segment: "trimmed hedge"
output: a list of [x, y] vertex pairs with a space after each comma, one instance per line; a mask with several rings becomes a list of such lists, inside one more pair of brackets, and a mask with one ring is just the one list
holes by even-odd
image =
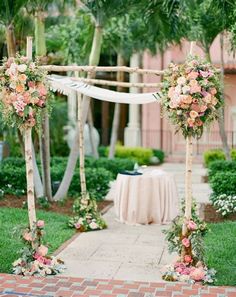
[[[89, 192], [98, 200], [102, 200], [108, 192], [110, 181], [115, 179], [117, 174], [121, 171], [126, 170], [132, 170], [135, 162], [128, 159], [117, 159], [109, 160], [106, 158], [101, 158], [97, 160], [93, 158], [87, 157], [85, 160], [87, 188]], [[25, 162], [23, 158], [7, 158], [1, 163], [0, 172], [0, 189], [4, 191], [5, 194], [21, 195], [25, 194], [26, 185], [25, 166]], [[62, 180], [67, 164], [67, 157], [53, 157], [51, 160], [51, 176], [52, 182], [59, 182]], [[80, 185], [79, 162], [77, 164], [69, 190], [69, 196], [74, 197], [78, 196], [80, 192]]]
[[210, 180], [210, 184], [212, 188], [213, 192], [213, 196], [217, 196], [222, 194], [231, 195], [236, 195], [236, 172], [231, 171], [229, 172], [225, 171], [223, 172], [217, 172], [212, 176]]
[[209, 163], [220, 160], [224, 160], [226, 159], [225, 154], [221, 149], [213, 149], [211, 150], [205, 151], [203, 155], [204, 161], [205, 166], [207, 167], [211, 164]]
[[210, 163], [208, 169], [208, 171], [209, 181], [216, 173], [221, 172], [236, 172], [236, 161], [222, 160], [220, 161], [215, 161]]

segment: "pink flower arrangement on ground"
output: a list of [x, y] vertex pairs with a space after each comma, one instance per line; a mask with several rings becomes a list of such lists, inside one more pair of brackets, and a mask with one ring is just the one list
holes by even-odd
[[35, 63], [22, 56], [18, 56], [15, 58], [10, 58], [4, 61], [3, 68], [0, 73], [0, 106], [5, 122], [11, 126], [15, 125], [20, 128], [28, 126], [32, 127], [38, 124], [41, 114], [42, 109], [48, 107], [48, 86], [46, 82], [46, 72], [39, 68], [37, 62]]
[[34, 229], [30, 230], [29, 228], [23, 232], [22, 238], [26, 246], [22, 249], [20, 258], [16, 260], [13, 264], [13, 273], [19, 275], [38, 275], [43, 276], [56, 274], [61, 272], [65, 269], [63, 261], [54, 257], [48, 256], [48, 247], [42, 243], [42, 238], [44, 234], [44, 230], [43, 229], [45, 224], [43, 220], [40, 220], [35, 223]]
[[164, 75], [162, 88], [160, 93], [158, 94], [161, 98], [163, 110], [167, 113], [173, 124], [177, 125], [177, 130], [181, 130], [184, 136], [186, 137], [190, 135], [194, 137], [200, 137], [203, 132], [203, 127], [207, 125], [219, 116], [217, 111], [223, 104], [221, 89], [219, 72], [211, 64], [204, 61], [197, 57], [190, 57], [184, 64], [180, 65], [170, 64]]

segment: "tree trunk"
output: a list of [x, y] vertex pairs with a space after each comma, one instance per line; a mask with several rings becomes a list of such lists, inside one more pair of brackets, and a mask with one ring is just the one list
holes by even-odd
[[78, 94], [77, 98], [78, 100], [78, 120], [79, 138], [79, 143], [80, 169], [80, 177], [81, 193], [81, 197], [82, 199], [86, 199], [87, 194], [86, 183], [85, 169], [84, 162], [84, 131], [83, 127], [84, 127], [82, 118], [81, 103], [81, 94]]
[[[77, 124], [76, 127], [74, 141], [71, 148], [68, 160], [66, 169], [61, 183], [59, 188], [54, 197], [54, 200], [58, 201], [64, 199], [67, 195], [71, 181], [73, 176], [77, 161], [79, 153], [79, 127]], [[82, 121], [82, 122], [83, 127], [87, 118], [87, 117], [90, 101], [89, 99], [83, 99], [82, 106], [82, 116], [83, 114]]]
[[[219, 130], [222, 142], [223, 147], [227, 160], [231, 160], [230, 151], [229, 146], [227, 140], [227, 135], [225, 130], [224, 111], [224, 106], [219, 110], [220, 114], [218, 122], [219, 124]], [[224, 36], [222, 32], [220, 35], [220, 39], [221, 57], [221, 72], [222, 90], [222, 95], [225, 102], [224, 87], [224, 55], [223, 57], [224, 49]]]
[[[109, 156], [108, 157], [109, 159], [113, 159], [115, 155], [115, 148], [118, 137], [118, 132], [120, 121], [120, 113], [121, 105], [118, 103], [116, 103], [115, 106], [113, 119], [111, 136], [109, 152]], [[122, 56], [123, 55], [118, 54], [117, 59], [117, 65], [120, 66], [125, 66], [125, 62]], [[124, 72], [117, 72], [117, 81], [119, 82], [123, 82], [124, 80]], [[123, 90], [123, 88], [119, 87], [117, 87], [117, 91], [120, 92], [124, 91]]]
[[45, 23], [44, 12], [42, 11], [37, 11], [35, 15], [35, 45], [36, 55], [39, 56], [45, 56], [46, 54], [46, 50], [45, 31]]
[[30, 229], [32, 230], [33, 227], [36, 222], [35, 202], [34, 193], [34, 180], [33, 169], [32, 148], [32, 141], [31, 137], [32, 129], [30, 128], [26, 128], [25, 133], [25, 153], [26, 169], [27, 189], [27, 200], [28, 210]]
[[15, 39], [14, 28], [13, 24], [10, 24], [6, 26], [6, 30], [5, 32], [6, 36], [6, 40], [7, 46], [8, 57], [15, 57], [16, 53], [16, 44]]
[[[61, 183], [59, 188], [54, 197], [54, 200], [61, 200], [66, 197], [73, 176], [77, 161], [79, 152], [79, 128], [77, 124], [76, 128], [74, 140], [69, 156], [67, 166]], [[89, 65], [94, 65], [94, 66], [98, 65], [100, 56], [102, 41], [102, 27], [98, 26], [95, 27], [95, 28], [92, 47], [89, 59]], [[90, 104], [90, 98], [86, 96], [83, 97], [82, 108], [82, 112], [83, 118], [82, 125], [84, 126], [85, 123], [87, 118], [89, 106]]]
[[94, 133], [93, 132], [94, 126], [93, 121], [93, 117], [92, 113], [91, 104], [88, 112], [88, 119], [89, 131], [90, 145], [91, 143], [92, 152], [93, 156], [97, 159], [99, 158], [99, 156], [95, 141]]
[[[44, 196], [50, 201], [52, 201], [51, 176], [50, 175], [50, 146], [49, 123], [49, 119], [47, 111], [43, 111], [42, 120], [42, 130], [40, 140], [40, 151], [42, 170], [42, 178], [43, 182]], [[46, 52], [45, 29], [45, 20], [43, 11], [37, 11], [35, 15], [35, 38], [36, 56], [46, 56]]]

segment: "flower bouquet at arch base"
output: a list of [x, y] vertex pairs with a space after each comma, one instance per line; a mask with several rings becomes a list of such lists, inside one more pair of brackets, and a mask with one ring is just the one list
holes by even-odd
[[63, 261], [55, 257], [48, 255], [48, 246], [44, 245], [42, 240], [44, 233], [44, 221], [38, 220], [34, 225], [32, 229], [28, 228], [23, 231], [21, 238], [26, 246], [20, 251], [21, 255], [17, 260], [13, 262], [13, 272], [14, 274], [27, 276], [36, 275], [42, 276], [53, 275], [63, 272], [65, 268]]
[[220, 73], [221, 72], [208, 62], [196, 56], [189, 56], [185, 62], [179, 65], [171, 63], [164, 74], [161, 90], [157, 95], [160, 98], [163, 112], [169, 117], [170, 121], [176, 128], [176, 132], [180, 131], [186, 140], [186, 156], [185, 205], [180, 216], [174, 219], [169, 230], [166, 231], [166, 237], [170, 252], [178, 252], [179, 258], [174, 263], [166, 267], [163, 273], [163, 279], [170, 281], [182, 281], [191, 282], [214, 283], [215, 273], [215, 269], [209, 269], [204, 262], [204, 247], [203, 236], [207, 230], [205, 225], [198, 217], [194, 208], [191, 212], [192, 198], [192, 186], [191, 182], [192, 166], [192, 138], [199, 139], [202, 135], [205, 127], [209, 127], [212, 122], [220, 117], [220, 110], [224, 103], [222, 92]]

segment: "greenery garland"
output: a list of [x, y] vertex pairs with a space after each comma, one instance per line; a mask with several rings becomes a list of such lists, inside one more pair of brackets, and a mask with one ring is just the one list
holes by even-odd
[[163, 78], [162, 88], [158, 96], [160, 96], [163, 110], [165, 114], [167, 114], [173, 124], [177, 126], [176, 131], [180, 130], [185, 138], [189, 136], [200, 138], [203, 132], [204, 127], [209, 125], [211, 122], [219, 117], [218, 109], [223, 105], [222, 87], [221, 86], [220, 74], [218, 70], [208, 62], [196, 56], [189, 56], [185, 63], [179, 65], [171, 63], [165, 72]]
[[17, 55], [16, 58], [3, 59], [3, 67], [0, 72], [0, 110], [3, 116], [4, 122], [11, 127], [15, 126], [18, 128], [23, 129], [29, 127], [40, 126], [42, 110], [49, 106], [48, 99], [49, 86], [46, 81], [47, 72], [39, 68], [38, 60], [34, 62], [23, 56]]

